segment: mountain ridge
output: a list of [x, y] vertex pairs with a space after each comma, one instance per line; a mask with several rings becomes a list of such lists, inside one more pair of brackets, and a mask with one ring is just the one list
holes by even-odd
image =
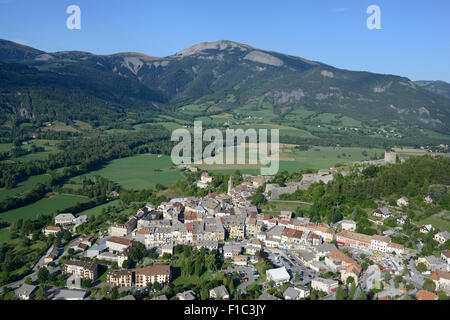
[[[307, 106], [319, 112], [339, 113], [359, 120], [398, 121], [449, 133], [450, 99], [443, 95], [405, 77], [361, 71], [344, 70], [319, 62], [271, 51], [258, 49], [248, 45], [228, 40], [198, 43], [167, 57], [154, 57], [139, 53], [129, 52], [101, 55], [78, 51], [45, 52], [9, 41], [0, 40], [0, 60], [7, 64], [12, 62], [27, 65], [35, 69], [38, 74], [45, 72], [86, 82], [82, 92], [102, 99], [126, 111], [134, 108], [177, 111], [180, 106], [214, 101], [216, 111], [231, 111], [247, 104], [254, 99], [266, 99], [281, 116], [286, 108], [292, 110], [301, 106]], [[0, 98], [0, 107], [6, 110], [11, 101], [2, 94]], [[111, 92], [112, 98], [101, 94], [99, 90]], [[141, 93], [136, 97], [132, 95], [132, 91]], [[32, 98], [33, 103], [38, 104], [40, 100]], [[125, 91], [112, 89], [119, 87]]]

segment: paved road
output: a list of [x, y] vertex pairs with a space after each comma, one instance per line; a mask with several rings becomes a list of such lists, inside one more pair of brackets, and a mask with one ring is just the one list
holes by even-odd
[[245, 289], [249, 286], [256, 282], [257, 278], [254, 277], [253, 273], [255, 269], [251, 267], [247, 266], [248, 267], [241, 266], [237, 266], [235, 267], [231, 267], [227, 268], [226, 272], [243, 272], [245, 273], [244, 277], [247, 277], [249, 281], [243, 282], [239, 285], [237, 289], [242, 293], [246, 293]]

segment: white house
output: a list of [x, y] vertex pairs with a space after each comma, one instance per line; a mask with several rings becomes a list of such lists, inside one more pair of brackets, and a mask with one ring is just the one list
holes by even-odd
[[449, 233], [446, 231], [442, 232], [437, 233], [434, 237], [434, 241], [435, 240], [441, 244], [443, 244], [448, 240], [450, 239], [450, 233]]
[[69, 213], [61, 213], [55, 217], [55, 224], [58, 225], [70, 225], [74, 223], [75, 218], [73, 214]]

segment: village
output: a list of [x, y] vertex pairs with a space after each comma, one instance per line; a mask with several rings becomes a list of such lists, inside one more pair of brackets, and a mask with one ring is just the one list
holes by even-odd
[[[268, 200], [278, 199], [280, 195], [306, 189], [313, 183], [332, 181], [336, 169], [332, 168], [304, 175], [299, 182], [290, 183], [284, 187], [268, 183], [272, 177], [245, 175], [242, 183], [235, 185], [231, 177], [228, 183], [228, 192], [223, 194], [211, 193], [204, 197], [175, 198], [156, 207], [148, 203], [122, 224], [111, 224], [105, 233], [97, 238], [81, 234], [66, 244], [63, 250], [52, 246], [41, 260], [30, 279], [10, 285], [18, 299], [32, 299], [38, 288], [36, 281], [41, 269], [47, 269], [49, 273], [63, 274], [66, 286], [52, 288], [47, 292], [50, 300], [76, 300], [91, 299], [89, 287], [106, 288], [103, 292], [105, 296], [117, 289], [116, 299], [134, 300], [144, 292], [151, 294], [153, 300], [235, 299], [241, 295], [256, 291], [258, 300], [339, 299], [346, 286], [354, 299], [366, 299], [370, 291], [373, 299], [388, 300], [411, 296], [419, 300], [438, 300], [438, 295], [430, 290], [430, 281], [435, 292], [441, 291], [450, 294], [450, 250], [442, 250], [440, 257], [428, 256], [416, 258], [417, 251], [392, 241], [393, 229], [388, 229], [381, 234], [369, 235], [355, 232], [358, 222], [344, 219], [334, 224], [315, 223], [304, 217], [296, 217], [292, 211], [282, 211], [276, 215], [261, 212], [250, 202], [257, 189], [265, 186], [264, 195]], [[220, 260], [218, 270], [207, 270], [214, 277], [220, 273], [234, 280], [209, 289], [206, 297], [193, 290], [172, 293], [169, 297], [163, 292], [179, 275], [171, 265], [179, 251], [186, 250], [185, 245], [202, 254], [209, 253]], [[87, 217], [64, 213], [55, 216], [54, 224], [41, 230], [46, 237], [55, 236], [67, 229], [76, 234], [78, 227], [87, 221]], [[391, 211], [384, 203], [380, 201], [379, 208], [373, 211], [369, 220], [379, 225], [393, 217], [399, 225], [407, 223], [408, 217]], [[429, 224], [420, 227], [421, 234], [433, 233], [435, 241], [442, 245], [450, 239], [449, 232], [438, 232]], [[200, 188], [206, 187], [213, 179], [205, 170], [196, 185]], [[395, 204], [400, 208], [408, 206], [408, 197], [400, 197]], [[386, 153], [385, 158], [378, 164], [395, 162], [395, 154]], [[147, 263], [135, 266], [129, 262], [143, 259]], [[428, 194], [423, 201], [433, 202]], [[61, 259], [69, 254], [71, 259]], [[143, 252], [141, 256], [136, 258], [138, 252]]]

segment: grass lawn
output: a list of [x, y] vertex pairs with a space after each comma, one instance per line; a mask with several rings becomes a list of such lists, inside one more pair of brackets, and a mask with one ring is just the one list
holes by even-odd
[[4, 152], [8, 151], [12, 149], [12, 144], [10, 143], [0, 143], [0, 152]]
[[0, 232], [0, 245], [6, 242], [10, 243], [16, 240], [11, 240], [10, 237], [10, 233], [9, 229], [1, 229]]
[[177, 277], [172, 283], [176, 286], [180, 285], [185, 286], [192, 285], [190, 284], [196, 285], [205, 281], [209, 281], [212, 280], [212, 276], [210, 272], [205, 272], [199, 277], [194, 275], [189, 277], [181, 276]]
[[[161, 184], [167, 186], [169, 186], [175, 182], [184, 179], [184, 177], [180, 171], [175, 168], [169, 156], [163, 156], [159, 158], [155, 155], [140, 155], [111, 161], [109, 164], [98, 170], [90, 172], [87, 176], [99, 175], [117, 183], [126, 188], [136, 190], [154, 188], [156, 184]], [[79, 176], [71, 179], [72, 182], [81, 182], [83, 176]]]
[[48, 180], [50, 176], [46, 174], [41, 175], [31, 176], [25, 180], [19, 183], [13, 188], [12, 189], [0, 188], [0, 201], [5, 199], [8, 197], [12, 197], [17, 196], [26, 192], [32, 189], [36, 184], [40, 182], [44, 182]]
[[30, 218], [33, 219], [40, 215], [46, 215], [54, 212], [60, 210], [73, 206], [77, 203], [82, 203], [90, 201], [88, 198], [74, 195], [64, 195], [60, 194], [55, 196], [48, 199], [42, 199], [29, 205], [18, 208], [1, 213], [0, 214], [0, 220], [8, 222], [13, 223], [20, 219], [26, 219]]

